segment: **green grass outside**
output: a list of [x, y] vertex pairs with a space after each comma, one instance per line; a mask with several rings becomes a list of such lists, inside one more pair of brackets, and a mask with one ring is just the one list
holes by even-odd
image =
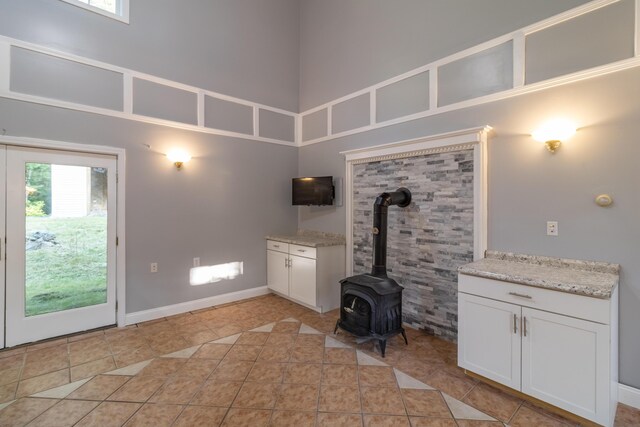
[[55, 233], [57, 245], [26, 252], [26, 316], [30, 316], [98, 304], [106, 302], [107, 274], [107, 217], [64, 218], [26, 217], [27, 236], [36, 231]]

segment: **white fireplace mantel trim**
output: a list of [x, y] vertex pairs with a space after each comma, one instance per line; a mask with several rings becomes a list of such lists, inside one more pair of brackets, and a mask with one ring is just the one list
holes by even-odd
[[474, 152], [474, 260], [481, 259], [484, 255], [487, 245], [487, 147], [488, 135], [492, 128], [488, 126], [468, 129], [370, 147], [346, 151], [339, 153], [345, 156], [346, 169], [345, 174], [345, 188], [346, 224], [346, 269], [348, 277], [353, 274], [353, 167], [357, 164], [411, 157], [444, 152], [456, 151], [473, 148]]

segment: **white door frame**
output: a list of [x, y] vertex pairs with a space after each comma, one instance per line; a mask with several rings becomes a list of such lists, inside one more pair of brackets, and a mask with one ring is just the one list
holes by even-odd
[[358, 164], [384, 160], [398, 159], [429, 154], [470, 149], [474, 149], [474, 222], [473, 226], [474, 240], [474, 261], [483, 258], [487, 247], [487, 150], [488, 135], [493, 128], [485, 126], [441, 134], [341, 152], [345, 157], [346, 170], [345, 175], [346, 247], [346, 271], [347, 277], [353, 275], [353, 167]]
[[[126, 303], [126, 238], [125, 217], [126, 185], [126, 150], [122, 148], [84, 144], [34, 138], [7, 136], [0, 136], [0, 145], [68, 151], [95, 154], [111, 155], [117, 157], [117, 172], [116, 186], [117, 190], [116, 201], [117, 205], [116, 214], [116, 234], [118, 242], [116, 249], [116, 311], [117, 327], [125, 327]], [[4, 327], [0, 331], [0, 343], [4, 344]], [[4, 295], [2, 299], [2, 310], [4, 310]], [[0, 177], [0, 186], [5, 178]], [[0, 325], [4, 325], [4, 316]]]
[[[5, 237], [6, 229], [6, 168], [6, 145], [0, 145], [0, 306], [3, 311], [5, 310], [6, 274], [6, 235]], [[5, 347], [5, 315], [4, 312], [0, 317], [0, 348]]]

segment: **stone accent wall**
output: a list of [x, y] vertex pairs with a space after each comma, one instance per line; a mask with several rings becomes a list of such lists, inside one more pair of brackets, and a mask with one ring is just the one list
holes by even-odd
[[403, 293], [403, 311], [405, 323], [446, 339], [455, 340], [457, 336], [457, 267], [473, 261], [473, 149], [460, 151], [432, 154], [393, 160], [378, 161], [354, 165], [353, 176], [353, 210], [354, 274], [370, 273], [372, 258], [372, 226], [373, 202], [380, 193], [406, 186], [412, 193], [412, 204], [406, 208], [390, 207], [388, 219], [388, 256], [387, 263], [389, 275], [400, 283], [405, 289]]

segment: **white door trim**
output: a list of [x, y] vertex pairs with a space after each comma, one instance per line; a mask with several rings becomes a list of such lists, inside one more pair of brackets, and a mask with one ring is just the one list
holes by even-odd
[[357, 164], [417, 156], [421, 155], [473, 148], [474, 152], [474, 260], [482, 259], [487, 248], [487, 149], [488, 133], [493, 129], [489, 126], [468, 129], [386, 144], [341, 152], [345, 157], [346, 168], [345, 175], [346, 239], [346, 271], [348, 276], [353, 275], [353, 166]]
[[[0, 145], [0, 304], [1, 310], [5, 310], [6, 279], [6, 243], [5, 239], [6, 227], [6, 173], [6, 145]], [[0, 315], [0, 348], [5, 347], [5, 314]]]
[[50, 149], [108, 155], [117, 156], [117, 217], [116, 234], [118, 238], [118, 244], [116, 248], [116, 292], [117, 324], [119, 328], [125, 326], [126, 302], [126, 229], [125, 225], [126, 177], [126, 150], [122, 148], [68, 142], [25, 137], [5, 136], [0, 136], [0, 144], [8, 146], [15, 146]]

